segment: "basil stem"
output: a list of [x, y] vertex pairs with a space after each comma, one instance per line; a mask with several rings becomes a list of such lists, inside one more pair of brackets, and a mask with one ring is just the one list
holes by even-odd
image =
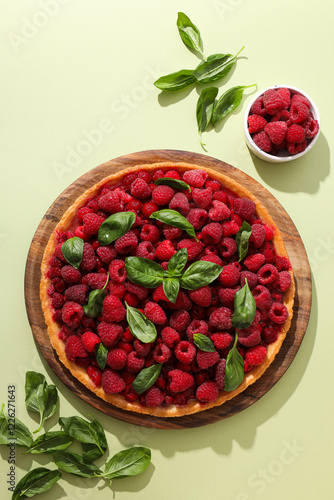
[[163, 91], [178, 91], [182, 89], [187, 87], [192, 84], [195, 83], [196, 79], [193, 75], [193, 70], [180, 70], [180, 71], [169, 74], [161, 77], [154, 82], [154, 85], [159, 89]]
[[8, 415], [4, 411], [5, 406], [3, 403], [0, 412], [0, 444], [7, 445], [11, 445], [14, 441], [16, 446], [30, 447], [33, 441], [32, 435], [30, 431], [20, 420], [15, 417], [15, 427], [9, 419]]
[[199, 29], [193, 24], [187, 15], [182, 12], [178, 12], [177, 25], [180, 36], [185, 45], [190, 49], [194, 50], [202, 55], [203, 59], [205, 57], [202, 51], [202, 41]]
[[243, 95], [244, 89], [252, 87], [257, 85], [255, 84], [245, 86], [236, 86], [229, 89], [219, 98], [214, 107], [212, 116], [212, 120], [213, 126], [219, 121], [224, 118], [230, 113], [238, 107], [241, 101]]
[[104, 473], [103, 471], [103, 476], [111, 481], [112, 479], [133, 476], [142, 473], [146, 469], [150, 462], [151, 458], [151, 452], [147, 447], [136, 446], [122, 451], [116, 454], [106, 463]]
[[101, 225], [98, 232], [98, 240], [100, 244], [104, 246], [108, 245], [125, 234], [132, 226], [136, 219], [136, 215], [132, 212], [119, 212], [109, 216]]
[[205, 335], [197, 333], [196, 332], [193, 336], [194, 343], [197, 347], [203, 351], [208, 352], [215, 352], [215, 348], [213, 342]]
[[249, 239], [251, 235], [252, 231], [252, 227], [245, 221], [244, 220], [241, 227], [239, 230], [236, 235], [237, 251], [239, 258], [239, 262], [244, 258], [246, 257], [248, 251], [249, 245]]
[[162, 222], [170, 225], [174, 227], [177, 227], [186, 231], [188, 235], [194, 238], [198, 241], [198, 239], [196, 236], [195, 230], [192, 224], [184, 217], [178, 212], [174, 210], [168, 209], [162, 209], [164, 210], [157, 211], [151, 214], [149, 218], [154, 218]]
[[222, 271], [222, 267], [214, 263], [205, 261], [196, 261], [188, 267], [181, 277], [181, 287], [190, 290], [195, 290], [199, 288], [203, 287], [209, 284], [213, 281], [219, 276]]
[[137, 309], [125, 303], [127, 311], [127, 319], [130, 331], [132, 335], [140, 340], [144, 343], [151, 343], [156, 339], [157, 335], [157, 331], [155, 325], [142, 313]]
[[167, 185], [172, 187], [176, 189], [183, 190], [188, 189], [189, 192], [191, 192], [191, 188], [190, 188], [189, 184], [188, 184], [181, 180], [168, 177], [162, 177], [157, 179], [156, 179], [154, 183], [156, 185]]
[[232, 391], [236, 389], [240, 385], [243, 380], [244, 376], [244, 362], [242, 357], [237, 349], [237, 344], [238, 336], [236, 333], [235, 337], [235, 341], [233, 347], [229, 352], [226, 359], [225, 374], [225, 391]]
[[152, 386], [154, 385], [160, 374], [162, 368], [162, 364], [161, 363], [155, 364], [143, 369], [140, 371], [131, 385], [137, 394], [142, 394]]
[[84, 241], [81, 238], [74, 236], [63, 243], [61, 247], [61, 251], [66, 261], [76, 269], [79, 269], [83, 256]]
[[17, 500], [21, 498], [31, 497], [39, 493], [42, 493], [47, 491], [63, 476], [59, 470], [51, 470], [43, 467], [39, 467], [28, 472], [17, 484], [15, 488], [12, 496], [12, 500]]
[[100, 342], [95, 347], [95, 357], [98, 364], [101, 369], [104, 370], [106, 366], [107, 356], [109, 351], [108, 350], [106, 346]]
[[149, 259], [134, 256], [130, 256], [125, 258], [125, 267], [127, 274], [127, 278], [134, 283], [141, 285], [147, 288], [156, 288], [162, 283], [164, 274], [163, 268], [157, 263]]
[[97, 477], [102, 475], [102, 471], [93, 463], [86, 463], [82, 456], [78, 454], [64, 451], [57, 451], [53, 456], [54, 461], [58, 468], [64, 471], [77, 476], [89, 478]]
[[202, 141], [202, 132], [204, 132], [208, 126], [211, 120], [215, 101], [218, 91], [218, 87], [209, 87], [202, 90], [197, 103], [196, 113], [198, 129], [199, 139], [201, 146], [205, 146]]
[[214, 54], [209, 56], [206, 60], [201, 62], [194, 71], [193, 74], [197, 82], [202, 84], [207, 83], [211, 83], [220, 79], [226, 76], [233, 66], [235, 64], [237, 56], [241, 51], [235, 56], [231, 54]]
[[256, 303], [254, 298], [250, 290], [248, 285], [247, 278], [245, 278], [245, 285], [241, 289], [237, 291], [234, 297], [234, 312], [232, 318], [232, 324], [235, 328], [240, 329], [248, 328], [252, 323], [255, 317], [256, 311]]
[[108, 283], [109, 279], [109, 275], [107, 275], [106, 282], [102, 289], [97, 289], [93, 290], [89, 293], [88, 302], [84, 307], [83, 305], [84, 313], [88, 316], [92, 318], [97, 318], [101, 314], [103, 307], [103, 302], [106, 295], [106, 287]]
[[33, 442], [29, 448], [25, 453], [39, 454], [44, 453], [53, 453], [56, 451], [65, 449], [73, 442], [73, 438], [66, 432], [62, 431], [50, 431], [40, 436]]
[[46, 419], [52, 416], [55, 412], [57, 407], [58, 397], [57, 388], [53, 385], [48, 385], [45, 378], [42, 374], [33, 371], [29, 371], [26, 373], [25, 388], [25, 402], [27, 410], [39, 413], [40, 417], [40, 426], [34, 433], [40, 431]]

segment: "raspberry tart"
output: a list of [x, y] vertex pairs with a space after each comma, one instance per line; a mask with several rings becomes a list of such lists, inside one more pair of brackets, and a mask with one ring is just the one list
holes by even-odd
[[143, 164], [110, 175], [81, 195], [62, 217], [51, 236], [45, 249], [41, 270], [40, 296], [49, 338], [60, 360], [76, 379], [103, 400], [124, 410], [161, 417], [176, 417], [195, 413], [220, 405], [241, 393], [265, 372], [279, 351], [291, 324], [295, 291], [293, 271], [279, 229], [266, 209], [248, 190], [232, 179], [212, 169], [183, 163], [164, 162], [156, 164]]

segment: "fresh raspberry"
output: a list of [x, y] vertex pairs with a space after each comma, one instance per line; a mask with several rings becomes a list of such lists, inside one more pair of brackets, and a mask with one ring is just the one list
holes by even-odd
[[210, 208], [212, 200], [212, 193], [211, 189], [204, 189], [194, 188], [192, 191], [192, 197], [196, 207], [202, 209], [207, 210]]
[[123, 298], [124, 302], [125, 302], [132, 307], [138, 307], [139, 305], [139, 300], [137, 296], [131, 293], [127, 292], [126, 292]]
[[200, 369], [205, 370], [213, 366], [219, 361], [220, 357], [217, 351], [211, 352], [207, 352], [199, 350], [197, 353], [196, 358], [197, 363]]
[[286, 137], [287, 141], [293, 143], [301, 143], [304, 141], [305, 137], [305, 131], [303, 127], [300, 125], [295, 123], [291, 125], [290, 125], [287, 130]]
[[151, 344], [149, 343], [144, 343], [138, 339], [135, 339], [133, 344], [134, 346], [135, 351], [137, 352], [139, 356], [144, 357], [144, 358], [148, 356], [150, 352], [151, 348]]
[[194, 384], [194, 379], [192, 375], [191, 374], [178, 369], [173, 369], [175, 370], [170, 370], [168, 374], [168, 378], [171, 380], [170, 385], [170, 389], [173, 393], [177, 393], [185, 391], [191, 388]]
[[208, 218], [208, 214], [206, 210], [197, 208], [195, 208], [190, 210], [187, 219], [193, 226], [196, 231], [201, 229], [204, 225], [206, 222]]
[[276, 122], [271, 122], [269, 123], [265, 126], [264, 130], [268, 135], [272, 143], [277, 145], [281, 143], [285, 139], [287, 131], [287, 123], [284, 121], [274, 121]]
[[85, 358], [87, 355], [87, 353], [80, 338], [76, 335], [73, 335], [69, 336], [66, 342], [65, 349], [65, 353], [67, 358], [71, 361], [75, 361], [76, 358]]
[[282, 256], [276, 256], [275, 259], [275, 264], [278, 270], [278, 271], [289, 270], [291, 267], [289, 260], [286, 257]]
[[256, 345], [258, 346], [251, 347], [247, 350], [245, 359], [250, 365], [257, 366], [261, 364], [262, 364], [266, 357], [267, 351], [266, 347], [262, 345]]
[[272, 326], [267, 326], [269, 327], [265, 327], [262, 332], [261, 335], [262, 340], [267, 344], [273, 343], [276, 342], [276, 341], [278, 337], [278, 332], [276, 328]]
[[96, 251], [96, 252], [100, 259], [103, 264], [109, 265], [112, 260], [116, 258], [117, 254], [116, 250], [114, 248], [107, 246], [100, 246]]
[[214, 200], [218, 200], [226, 204], [228, 201], [228, 197], [225, 191], [221, 190], [219, 191], [218, 191], [213, 194], [213, 198]]
[[144, 179], [138, 178], [131, 184], [131, 190], [130, 188], [131, 195], [140, 200], [142, 200], [146, 199], [151, 195], [151, 191], [147, 183]]
[[158, 363], [165, 363], [171, 358], [172, 354], [172, 352], [168, 346], [163, 343], [161, 343], [156, 345], [153, 351], [153, 359]]
[[254, 133], [253, 139], [254, 143], [263, 151], [268, 153], [271, 151], [272, 147], [272, 143], [269, 136], [265, 130], [262, 131], [255, 134]]
[[148, 219], [152, 213], [153, 213], [158, 210], [158, 206], [154, 203], [151, 201], [146, 203], [145, 203], [142, 208], [142, 213], [144, 217]]
[[241, 287], [232, 288], [220, 287], [218, 290], [218, 294], [220, 301], [222, 305], [229, 308], [233, 308], [234, 304], [234, 298], [236, 293], [240, 288]]
[[184, 340], [182, 340], [175, 346], [174, 353], [176, 357], [181, 363], [185, 364], [189, 364], [195, 359], [196, 353], [196, 349], [194, 345], [188, 341]]
[[237, 250], [237, 245], [235, 239], [227, 237], [224, 237], [220, 242], [219, 244], [220, 252], [223, 258], [228, 258], [232, 257]]
[[205, 184], [205, 188], [210, 188], [213, 193], [218, 192], [221, 188], [222, 187], [219, 181], [215, 180], [209, 180], [211, 179], [207, 180]]
[[250, 134], [256, 133], [262, 130], [263, 130], [267, 123], [267, 121], [263, 116], [255, 114], [253, 114], [248, 116], [248, 130]]
[[269, 309], [270, 306], [272, 301], [271, 300], [271, 296], [269, 291], [265, 286], [261, 285], [257, 285], [253, 290], [252, 293], [256, 303], [257, 308], [261, 310], [265, 309]]
[[52, 305], [54, 309], [60, 309], [63, 307], [65, 300], [62, 294], [57, 292], [55, 292], [52, 297]]
[[122, 183], [125, 188], [129, 190], [132, 184], [137, 177], [138, 176], [134, 173], [129, 173], [123, 178]]
[[236, 221], [232, 220], [231, 221], [222, 223], [223, 232], [223, 236], [226, 237], [237, 234], [238, 230], [239, 232], [240, 227]]
[[152, 260], [154, 260], [155, 253], [155, 249], [151, 242], [147, 241], [140, 242], [136, 250], [136, 256]]
[[195, 290], [193, 290], [189, 291], [189, 295], [191, 300], [196, 304], [197, 304], [203, 307], [207, 307], [211, 304], [212, 296], [211, 289], [209, 285], [206, 286], [202, 287], [201, 287]]
[[161, 301], [169, 303], [170, 302], [168, 298], [166, 296], [163, 287], [163, 285], [161, 284], [155, 289], [154, 290], [152, 294], [152, 298], [154, 302], [158, 302]]
[[91, 272], [95, 267], [96, 265], [96, 256], [94, 250], [94, 248], [88, 243], [86, 242], [84, 243], [82, 260], [80, 266], [80, 270]]
[[106, 363], [109, 367], [116, 371], [121, 370], [125, 367], [127, 358], [127, 355], [125, 351], [121, 349], [117, 348], [114, 348], [109, 351], [107, 356]]
[[94, 213], [89, 213], [83, 216], [83, 231], [86, 236], [89, 237], [97, 234], [102, 223], [103, 223], [105, 219], [99, 215], [98, 215]]
[[144, 313], [147, 318], [155, 324], [159, 325], [163, 325], [166, 321], [167, 319], [164, 311], [163, 310], [157, 303], [153, 302], [148, 302], [145, 307], [144, 309]]
[[208, 326], [206, 322], [202, 320], [195, 319], [191, 321], [191, 322], [187, 328], [186, 331], [187, 336], [190, 342], [193, 342], [193, 336], [196, 332], [197, 333], [208, 336]]
[[110, 279], [117, 283], [123, 283], [126, 279], [127, 276], [125, 268], [125, 263], [123, 260], [115, 259], [110, 263], [109, 268], [109, 273]]
[[219, 283], [225, 287], [227, 288], [231, 288], [237, 285], [239, 281], [240, 277], [240, 273], [238, 269], [232, 264], [227, 264], [223, 269], [218, 278]]
[[145, 394], [145, 405], [150, 408], [152, 408], [160, 406], [164, 399], [164, 395], [162, 391], [157, 387], [152, 386], [154, 387], [149, 388], [147, 392]]
[[174, 329], [179, 333], [184, 332], [187, 328], [191, 321], [189, 313], [185, 310], [180, 310], [175, 312], [174, 312], [170, 318], [170, 327]]
[[78, 220], [78, 221], [81, 225], [83, 221], [83, 216], [88, 213], [92, 213], [93, 211], [90, 207], [84, 206], [79, 209], [77, 214]]
[[178, 180], [182, 179], [181, 178], [180, 174], [175, 170], [168, 170], [163, 176], [163, 177], [172, 178]]
[[287, 320], [289, 315], [286, 307], [284, 304], [277, 302], [273, 302], [270, 308], [269, 313], [269, 319], [274, 323], [278, 324], [282, 324]]
[[126, 312], [125, 308], [120, 300], [115, 296], [111, 295], [107, 295], [103, 302], [103, 306], [102, 313], [104, 321], [111, 323], [116, 322], [116, 323], [120, 322], [124, 320], [126, 316]]
[[316, 136], [319, 130], [319, 124], [317, 120], [313, 119], [309, 120], [311, 121], [308, 121], [304, 128], [305, 130], [305, 137], [306, 139], [310, 139]]
[[265, 240], [266, 232], [264, 226], [260, 224], [253, 224], [252, 227], [252, 232], [250, 236], [249, 241], [253, 243], [255, 247], [256, 248], [257, 248], [261, 247]]
[[[286, 122], [287, 126], [290, 126], [292, 123], [289, 111], [287, 109], [283, 109], [278, 112], [271, 118], [270, 122], [275, 122], [279, 121]], [[282, 143], [284, 142], [283, 140]]]
[[199, 386], [196, 391], [196, 398], [202, 403], [208, 403], [216, 401], [218, 397], [219, 391], [218, 387], [216, 383], [212, 381], [206, 381]]
[[156, 226], [152, 224], [144, 224], [141, 231], [140, 236], [141, 240], [146, 241], [153, 243], [156, 243], [160, 238], [160, 232], [157, 226]]
[[111, 214], [118, 212], [122, 212], [124, 207], [124, 205], [117, 195], [114, 191], [109, 191], [108, 193], [98, 198], [98, 204], [100, 209]]
[[227, 330], [231, 328], [232, 328], [232, 314], [231, 310], [225, 307], [221, 307], [212, 312], [209, 318], [209, 324], [219, 330]]
[[202, 260], [207, 262], [211, 262], [216, 264], [220, 266], [223, 266], [223, 262], [218, 255], [212, 253], [207, 255], [206, 255], [199, 260]]
[[121, 283], [109, 282], [107, 289], [109, 290], [110, 294], [116, 297], [120, 300], [122, 300], [126, 292], [126, 288], [125, 288], [124, 284]]
[[126, 283], [126, 288], [128, 292], [133, 294], [137, 296], [139, 300], [143, 300], [146, 299], [147, 295], [148, 295], [149, 291], [148, 289], [140, 285], [129, 282]]
[[161, 333], [161, 337], [165, 345], [170, 348], [174, 348], [177, 343], [180, 342], [180, 336], [178, 332], [173, 328], [169, 327], [165, 327], [162, 331]]
[[92, 289], [101, 289], [105, 286], [107, 279], [107, 275], [103, 273], [88, 273], [85, 277], [85, 281], [88, 286]]
[[130, 373], [136, 373], [140, 372], [143, 368], [145, 363], [145, 359], [143, 357], [139, 356], [137, 352], [134, 350], [129, 353], [126, 360], [126, 370]]
[[225, 332], [215, 332], [215, 333], [211, 335], [211, 339], [214, 344], [215, 348], [220, 350], [228, 348], [231, 344], [233, 338], [229, 333]]
[[154, 172], [153, 174], [152, 177], [153, 182], [160, 178], [164, 177], [164, 171], [161, 169], [159, 169], [155, 171]]
[[179, 238], [183, 234], [183, 230], [179, 228], [171, 226], [167, 224], [164, 224], [163, 229], [163, 233], [166, 239], [169, 240], [173, 240]]
[[243, 220], [251, 220], [255, 212], [256, 208], [256, 204], [251, 200], [247, 198], [235, 198], [233, 202], [233, 206], [234, 212], [240, 216]]
[[273, 115], [284, 107], [284, 102], [280, 94], [274, 89], [269, 89], [264, 92], [263, 97], [263, 104], [268, 114]]
[[124, 255], [129, 254], [134, 252], [137, 246], [138, 242], [137, 236], [136, 236], [135, 232], [130, 230], [121, 237], [116, 240], [114, 245], [116, 250], [119, 254]]
[[135, 198], [130, 197], [132, 198], [128, 203], [126, 206], [126, 211], [133, 211], [136, 215], [139, 214], [142, 209], [143, 205], [141, 201]]
[[247, 282], [250, 289], [253, 289], [258, 283], [258, 279], [257, 274], [254, 273], [249, 271], [241, 271], [240, 274], [240, 284], [242, 288], [245, 284], [245, 279], [247, 279]]
[[137, 176], [142, 179], [143, 179], [149, 184], [151, 181], [151, 177], [149, 172], [145, 171], [142, 171], [138, 172]]
[[108, 323], [104, 321], [100, 322], [97, 327], [97, 332], [101, 340], [106, 347], [111, 347], [115, 345], [123, 333], [123, 328], [115, 323]]
[[65, 265], [61, 270], [61, 275], [64, 280], [67, 284], [72, 285], [77, 284], [81, 279], [81, 272], [70, 265]]
[[121, 392], [126, 388], [125, 383], [120, 375], [116, 372], [112, 370], [105, 370], [102, 375], [102, 387], [105, 393], [108, 394], [116, 394]]
[[170, 186], [166, 185], [158, 185], [153, 189], [152, 194], [152, 199], [155, 204], [159, 206], [163, 206], [169, 204], [172, 199], [174, 196], [174, 191]]
[[298, 154], [302, 152], [306, 149], [307, 143], [306, 138], [304, 141], [300, 142], [287, 142], [286, 148], [290, 155], [294, 155]]
[[101, 386], [102, 377], [102, 373], [100, 369], [92, 365], [91, 365], [87, 367], [87, 373], [97, 388], [100, 384]]
[[83, 307], [79, 304], [75, 302], [69, 301], [64, 304], [61, 313], [62, 321], [71, 328], [75, 329], [78, 328], [84, 315]]
[[284, 87], [281, 87], [277, 89], [277, 93], [279, 94], [283, 101], [283, 108], [287, 110], [290, 106], [291, 95], [289, 89], [288, 89]]
[[208, 177], [208, 174], [204, 171], [197, 169], [198, 170], [194, 170], [186, 171], [183, 175], [183, 181], [192, 186], [196, 188], [202, 188], [204, 184]]
[[258, 270], [257, 274], [259, 282], [262, 285], [266, 285], [275, 282], [278, 277], [278, 271], [276, 267], [274, 265], [270, 264], [265, 264]]
[[85, 349], [88, 352], [94, 352], [95, 348], [95, 346], [101, 342], [101, 340], [99, 336], [94, 333], [90, 331], [85, 331], [81, 338], [81, 339]]
[[188, 261], [191, 261], [195, 259], [199, 255], [203, 248], [203, 244], [199, 241], [197, 242], [194, 240], [188, 239], [184, 239], [179, 242], [177, 246], [178, 250], [183, 249], [181, 248], [186, 248], [188, 253]]
[[230, 211], [226, 204], [218, 200], [213, 200], [212, 204], [212, 208], [210, 208], [209, 212], [209, 216], [211, 220], [215, 222], [220, 221], [226, 220], [230, 215]]
[[257, 325], [253, 326], [252, 324], [250, 327], [242, 329], [238, 331], [238, 340], [240, 344], [246, 347], [253, 347], [259, 344], [261, 340], [261, 326]]
[[219, 390], [223, 389], [225, 386], [225, 374], [226, 360], [223, 358], [216, 364], [215, 369], [215, 382]]
[[304, 96], [300, 94], [294, 94], [291, 99], [291, 105], [295, 103], [299, 102], [303, 104], [307, 107], [310, 108], [310, 103], [308, 99]]
[[284, 292], [288, 290], [291, 284], [291, 276], [289, 272], [287, 271], [281, 271], [278, 276], [278, 285], [281, 291]]
[[290, 118], [292, 122], [292, 123], [296, 123], [300, 124], [301, 123], [308, 117], [309, 113], [309, 109], [306, 105], [301, 102], [297, 101], [298, 102], [294, 101], [291, 106], [289, 112], [290, 110]]
[[163, 240], [156, 249], [155, 252], [155, 257], [160, 260], [165, 261], [169, 261], [171, 258], [176, 252], [170, 240]]
[[244, 265], [249, 271], [253, 272], [257, 272], [260, 267], [264, 264], [265, 264], [265, 259], [264, 255], [260, 253], [258, 253], [247, 256], [244, 261]]
[[202, 232], [202, 236], [203, 242], [209, 245], [214, 245], [219, 243], [221, 239], [223, 234], [223, 230], [220, 224], [216, 222], [212, 222], [203, 227]]
[[263, 116], [267, 114], [267, 112], [263, 104], [263, 94], [256, 99], [252, 105], [250, 110], [250, 114], [255, 114]]

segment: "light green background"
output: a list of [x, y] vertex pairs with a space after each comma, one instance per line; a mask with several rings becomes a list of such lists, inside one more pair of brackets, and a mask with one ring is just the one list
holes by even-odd
[[[40, 495], [40, 499], [132, 499], [255, 500], [333, 499], [333, 355], [332, 300], [334, 237], [332, 220], [334, 183], [330, 170], [330, 149], [334, 142], [333, 117], [333, 3], [329, 1], [274, 0], [142, 1], [85, 0], [1, 0], [1, 151], [1, 221], [0, 225], [1, 271], [1, 361], [0, 402], [7, 402], [7, 384], [15, 384], [17, 391], [17, 414], [33, 431], [37, 424], [26, 412], [24, 405], [24, 377], [27, 370], [40, 371], [59, 388], [61, 416], [93, 414], [106, 429], [111, 455], [134, 443], [152, 448], [152, 463], [142, 476], [115, 481], [112, 490], [101, 481], [86, 480], [67, 475], [48, 493]], [[300, 350], [286, 374], [259, 402], [236, 416], [202, 428], [180, 431], [167, 431], [142, 428], [109, 418], [88, 406], [69, 391], [56, 377], [36, 348], [26, 315], [23, 290], [24, 269], [29, 245], [42, 216], [57, 196], [78, 177], [103, 162], [127, 153], [158, 148], [179, 149], [202, 153], [197, 137], [195, 114], [197, 93], [195, 89], [170, 96], [161, 96], [152, 83], [158, 76], [184, 68], [193, 68], [199, 60], [181, 43], [176, 26], [177, 13], [185, 11], [201, 30], [206, 54], [221, 52], [235, 53], [246, 45], [235, 69], [223, 84], [230, 86], [257, 83], [259, 89], [278, 83], [289, 84], [304, 89], [316, 102], [321, 114], [321, 132], [318, 142], [307, 157], [281, 166], [267, 163], [252, 156], [244, 144], [242, 123], [244, 111], [253, 91], [247, 91], [241, 107], [219, 127], [204, 134], [208, 154], [238, 167], [267, 187], [285, 208], [297, 226], [307, 250], [313, 273], [313, 304], [309, 326]], [[18, 480], [32, 467], [49, 464], [47, 459], [21, 455], [17, 449], [16, 470]], [[8, 450], [2, 446], [0, 468], [1, 499], [11, 498], [6, 486]], [[57, 425], [55, 416], [45, 427]]]

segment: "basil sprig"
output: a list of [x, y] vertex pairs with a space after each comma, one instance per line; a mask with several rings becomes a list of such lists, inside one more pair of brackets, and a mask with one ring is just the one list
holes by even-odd
[[57, 466], [61, 470], [80, 477], [91, 478], [97, 477], [102, 475], [102, 471], [93, 463], [87, 463], [82, 456], [78, 454], [65, 451], [56, 451], [53, 456], [54, 461]]
[[108, 283], [109, 279], [109, 274], [106, 278], [106, 283], [102, 289], [97, 289], [93, 290], [89, 293], [88, 302], [87, 304], [83, 306], [84, 312], [86, 315], [92, 318], [97, 318], [102, 311], [103, 307], [103, 302], [106, 295], [106, 287]]
[[63, 243], [61, 247], [61, 251], [66, 261], [76, 269], [79, 268], [83, 257], [83, 253], [84, 243], [83, 239], [78, 237], [74, 236]]
[[244, 376], [244, 362], [242, 357], [237, 348], [238, 335], [236, 333], [234, 344], [232, 348], [229, 352], [226, 359], [225, 374], [225, 391], [232, 391], [240, 385], [243, 380]]
[[178, 91], [183, 89], [196, 82], [196, 80], [193, 74], [193, 70], [189, 70], [181, 70], [161, 77], [154, 82], [154, 85], [159, 89], [163, 91]]
[[196, 332], [193, 336], [194, 344], [201, 350], [207, 352], [215, 352], [215, 348], [213, 342], [205, 335], [197, 333]]
[[15, 427], [13, 424], [12, 419], [10, 422], [8, 416], [4, 410], [5, 406], [3, 403], [0, 412], [0, 444], [7, 445], [11, 445], [14, 441], [16, 446], [30, 447], [33, 441], [33, 436], [29, 430], [19, 419], [15, 417]]
[[40, 417], [40, 424], [38, 429], [33, 433], [39, 432], [43, 426], [45, 421], [55, 413], [57, 407], [58, 397], [57, 388], [53, 385], [48, 385], [45, 378], [42, 374], [31, 371], [26, 372], [25, 387], [25, 402], [27, 410], [39, 413]]
[[136, 215], [132, 212], [119, 212], [109, 216], [101, 225], [98, 232], [98, 240], [100, 244], [104, 246], [108, 245], [125, 234], [132, 226], [136, 219]]
[[127, 315], [127, 320], [131, 334], [135, 337], [140, 340], [144, 343], [152, 343], [156, 339], [157, 335], [157, 331], [155, 325], [142, 313], [137, 309], [131, 306], [126, 303]]
[[244, 258], [245, 258], [248, 252], [249, 244], [249, 239], [251, 235], [252, 231], [252, 227], [245, 221], [244, 220], [241, 227], [239, 230], [236, 235], [237, 251], [239, 258], [239, 262]]
[[199, 288], [203, 287], [209, 284], [217, 278], [221, 273], [223, 268], [217, 264], [207, 261], [203, 261], [199, 260], [190, 265], [182, 275], [180, 281], [181, 287], [190, 290], [195, 290]]
[[234, 312], [232, 318], [232, 324], [235, 328], [240, 329], [248, 328], [252, 323], [255, 317], [256, 311], [256, 303], [254, 298], [251, 292], [246, 277], [245, 281], [245, 285], [241, 289], [237, 291], [234, 297]]
[[12, 496], [12, 500], [17, 500], [22, 498], [31, 497], [39, 493], [47, 492], [62, 476], [61, 472], [58, 470], [51, 470], [43, 467], [39, 467], [28, 472], [17, 484], [15, 488]]
[[153, 212], [150, 217], [158, 220], [171, 226], [179, 228], [186, 231], [190, 237], [194, 238], [198, 241], [193, 225], [183, 216], [175, 210], [168, 209], [164, 209], [159, 211]]
[[57, 451], [66, 449], [73, 441], [73, 439], [67, 432], [61, 431], [49, 431], [42, 435], [37, 438], [31, 445], [25, 453], [39, 454], [44, 453], [53, 453]]
[[160, 362], [159, 364], [155, 364], [143, 369], [140, 371], [131, 385], [137, 394], [142, 394], [152, 386], [156, 381], [161, 373], [162, 365]]
[[198, 129], [200, 143], [202, 146], [206, 146], [202, 141], [202, 132], [204, 132], [210, 123], [217, 94], [218, 94], [218, 87], [209, 87], [202, 90], [197, 103], [196, 113]]
[[213, 125], [214, 125], [225, 117], [238, 107], [241, 102], [244, 90], [251, 87], [256, 86], [256, 84], [245, 86], [236, 86], [229, 89], [218, 99], [214, 107], [212, 117], [212, 121]]
[[106, 346], [101, 342], [95, 345], [95, 357], [98, 364], [101, 369], [104, 370], [106, 365], [107, 357], [109, 351], [108, 350]]
[[191, 188], [190, 188], [189, 184], [188, 184], [181, 180], [168, 177], [162, 177], [157, 179], [156, 179], [154, 183], [156, 185], [167, 185], [174, 188], [175, 189], [183, 190], [188, 189], [189, 192], [191, 192]]
[[163, 282], [164, 272], [163, 268], [157, 263], [149, 259], [134, 256], [130, 256], [125, 258], [125, 267], [127, 274], [127, 276], [133, 283], [141, 285], [147, 288], [156, 288]]
[[200, 53], [203, 58], [205, 57], [202, 51], [202, 45], [203, 45], [199, 29], [193, 24], [187, 15], [182, 12], [178, 12], [177, 25], [180, 36], [185, 45], [190, 49]]

